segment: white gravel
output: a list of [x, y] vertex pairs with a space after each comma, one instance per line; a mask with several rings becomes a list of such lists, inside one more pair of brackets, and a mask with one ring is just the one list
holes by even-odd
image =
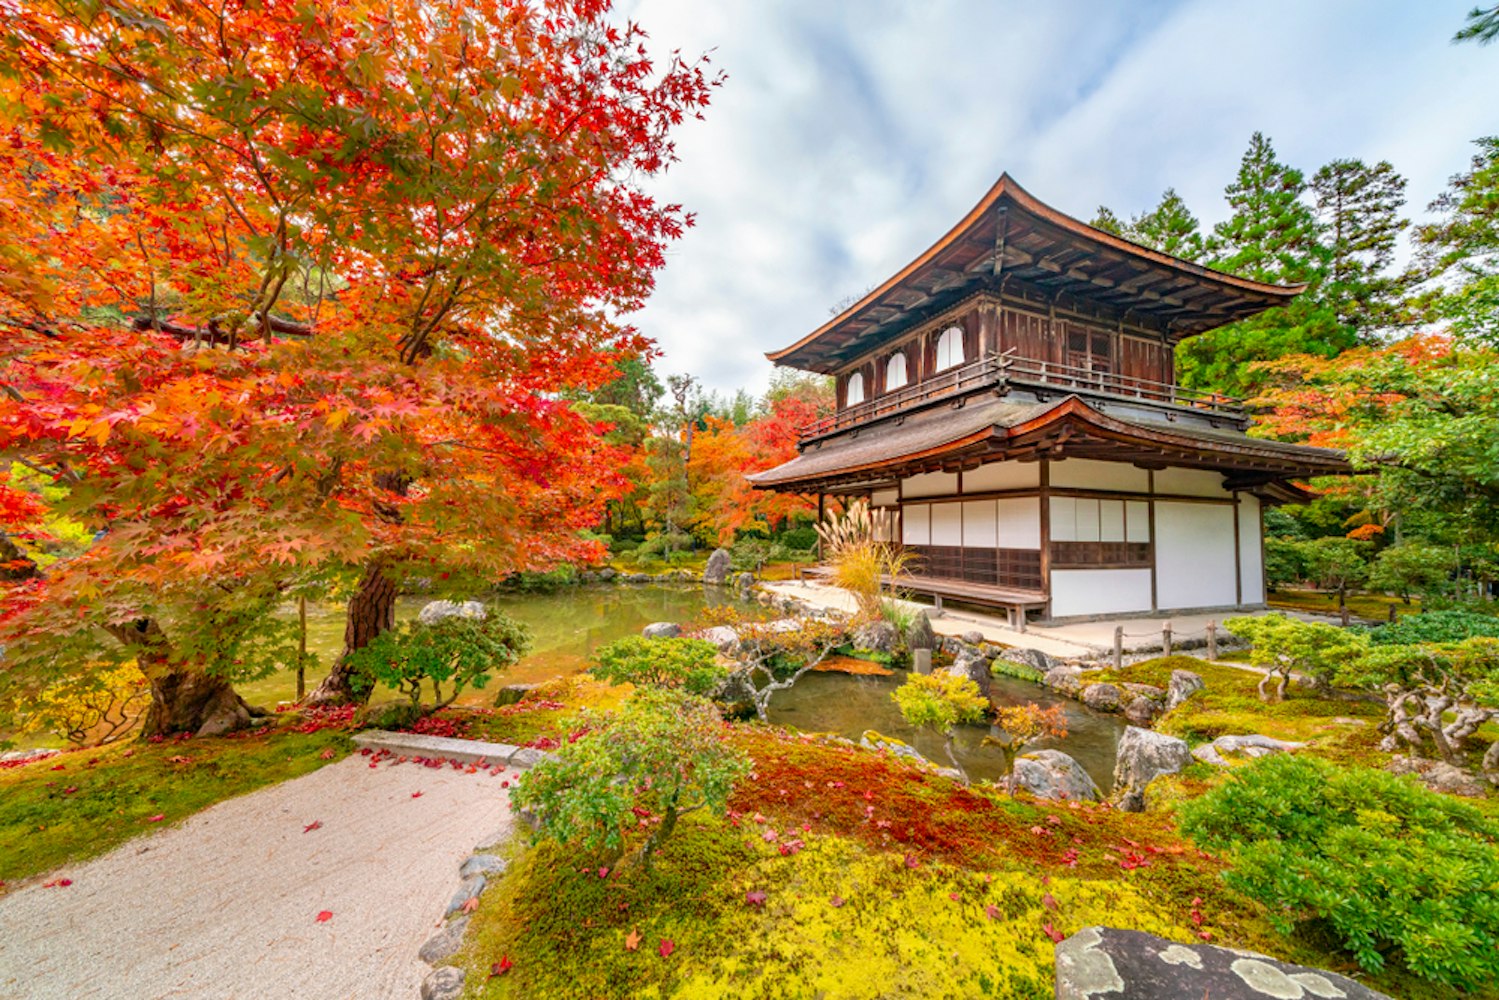
[[[459, 882], [458, 866], [476, 847], [500, 841], [510, 828], [508, 797], [500, 782], [514, 777], [387, 763], [371, 769], [368, 758], [357, 755], [303, 777], [217, 805], [174, 827], [131, 841], [107, 856], [48, 875], [72, 879], [72, 886], [46, 888], [38, 883], [0, 899], [0, 996], [12, 1000], [142, 1000], [177, 997], [198, 1000], [415, 1000], [428, 967], [417, 958], [417, 949], [436, 929]], [[333, 914], [325, 924], [315, 919], [325, 909]]]

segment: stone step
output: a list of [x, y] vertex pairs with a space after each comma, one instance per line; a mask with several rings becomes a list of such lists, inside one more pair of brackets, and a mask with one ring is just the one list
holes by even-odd
[[555, 759], [554, 755], [532, 748], [492, 742], [377, 730], [368, 730], [357, 734], [352, 738], [356, 746], [409, 757], [441, 758], [468, 763], [484, 760], [490, 765], [503, 765], [518, 769], [529, 768], [545, 761]]

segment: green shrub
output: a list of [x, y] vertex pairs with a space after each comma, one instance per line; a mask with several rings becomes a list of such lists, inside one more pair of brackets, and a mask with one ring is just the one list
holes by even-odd
[[740, 537], [733, 545], [730, 551], [732, 569], [741, 572], [757, 572], [770, 560], [773, 545], [764, 539], [752, 537]]
[[[1294, 673], [1304, 674], [1322, 687], [1326, 687], [1339, 666], [1362, 655], [1368, 640], [1361, 634], [1324, 623], [1306, 622], [1280, 614], [1226, 619], [1224, 625], [1234, 635], [1252, 644], [1249, 662], [1268, 671], [1258, 686], [1262, 700], [1274, 702], [1283, 698], [1290, 676]], [[1269, 687], [1273, 680], [1277, 684], [1272, 694]]]
[[1285, 586], [1301, 582], [1307, 578], [1306, 564], [1301, 547], [1302, 543], [1296, 539], [1268, 536], [1264, 540], [1265, 575], [1267, 584], [1272, 588]]
[[1461, 610], [1427, 612], [1404, 617], [1395, 622], [1362, 629], [1374, 645], [1398, 645], [1436, 643], [1455, 643], [1477, 637], [1499, 637], [1499, 617]]
[[1499, 910], [1492, 887], [1499, 883], [1499, 827], [1468, 803], [1423, 788], [1413, 780], [1366, 768], [1343, 769], [1310, 757], [1275, 754], [1235, 770], [1223, 785], [1179, 807], [1180, 828], [1203, 848], [1225, 853], [1233, 868], [1224, 876], [1231, 886], [1268, 906], [1271, 921], [1285, 934], [1299, 924], [1333, 934], [1367, 971], [1376, 972], [1392, 961], [1401, 962], [1418, 976], [1449, 988], [1465, 989], [1492, 982], [1499, 973]]
[[705, 640], [689, 638], [647, 638], [632, 636], [612, 642], [597, 651], [591, 673], [610, 684], [628, 683], [640, 687], [679, 688], [693, 695], [707, 696], [717, 689], [729, 671], [718, 661], [716, 645]]
[[805, 526], [791, 529], [784, 532], [776, 539], [779, 543], [789, 549], [809, 550], [815, 548], [817, 540], [817, 534], [815, 528], [811, 526]]
[[721, 815], [737, 782], [749, 771], [750, 763], [744, 752], [726, 743], [723, 723], [711, 704], [676, 690], [641, 689], [616, 712], [601, 715], [585, 711], [580, 719], [588, 732], [557, 750], [557, 757], [524, 773], [512, 794], [514, 804], [537, 817], [537, 837], [580, 846], [586, 850], [622, 851], [627, 833], [643, 827], [651, 830], [640, 852], [646, 864], [672, 833], [679, 818], [703, 807]]
[[502, 670], [517, 661], [530, 646], [529, 632], [524, 625], [492, 609], [483, 620], [454, 615], [427, 625], [414, 620], [380, 634], [373, 642], [350, 655], [351, 664], [365, 681], [385, 684], [406, 694], [414, 706], [420, 704], [426, 682], [431, 684], [435, 702], [426, 710], [433, 711], [452, 703], [466, 687], [483, 688], [493, 671]]
[[632, 552], [639, 548], [641, 544], [641, 539], [635, 538], [615, 538], [610, 545], [611, 552], [618, 554], [621, 553]]
[[973, 680], [943, 672], [934, 674], [908, 674], [906, 682], [891, 695], [906, 722], [914, 727], [930, 729], [944, 738], [944, 751], [966, 786], [968, 779], [952, 748], [958, 725], [982, 723], [990, 704]]

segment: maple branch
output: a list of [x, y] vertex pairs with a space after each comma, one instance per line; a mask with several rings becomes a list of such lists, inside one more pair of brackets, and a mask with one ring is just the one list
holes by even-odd
[[[132, 328], [138, 331], [155, 330], [180, 339], [198, 339], [206, 335], [213, 339], [221, 335], [212, 322], [206, 327], [196, 327], [156, 320], [151, 317], [137, 317], [132, 322]], [[262, 322], [272, 331], [289, 336], [310, 338], [315, 334], [311, 326], [259, 313]]]

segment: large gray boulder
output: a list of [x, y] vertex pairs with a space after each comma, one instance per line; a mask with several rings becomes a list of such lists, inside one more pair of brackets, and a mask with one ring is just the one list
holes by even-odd
[[1093, 779], [1073, 757], [1051, 748], [1027, 752], [1016, 758], [1011, 777], [1011, 791], [1023, 788], [1039, 798], [1066, 801], [1096, 801], [1101, 798], [1101, 793]]
[[1198, 746], [1191, 751], [1194, 758], [1222, 767], [1227, 767], [1235, 759], [1250, 759], [1302, 748], [1306, 743], [1281, 740], [1262, 735], [1252, 734], [1248, 735], [1227, 735], [1218, 737], [1210, 743]]
[[732, 558], [729, 551], [718, 547], [710, 556], [702, 576], [702, 583], [712, 585], [722, 585], [727, 581], [732, 570]]
[[642, 636], [647, 639], [656, 638], [673, 638], [681, 636], [681, 629], [678, 624], [670, 622], [657, 622], [646, 625], [642, 630]]
[[1061, 666], [1061, 661], [1050, 655], [1038, 650], [1026, 648], [1006, 648], [997, 653], [1000, 658], [1031, 667], [1039, 673], [1043, 675]]
[[992, 673], [989, 666], [989, 660], [978, 650], [968, 647], [958, 654], [957, 660], [946, 670], [949, 675], [971, 679], [976, 684], [982, 697], [989, 699], [992, 685]]
[[928, 615], [925, 611], [919, 611], [915, 616], [911, 625], [907, 630], [906, 641], [908, 648], [912, 650], [931, 650], [935, 648], [937, 643], [936, 635]]
[[1255, 953], [1198, 943], [1183, 944], [1142, 932], [1094, 926], [1082, 930], [1057, 944], [1054, 951], [1056, 965], [1055, 1000], [1194, 1000], [1206, 997], [1227, 1000], [1391, 1000], [1387, 996], [1338, 974], [1286, 962]]
[[893, 653], [900, 643], [899, 632], [895, 626], [881, 619], [863, 623], [854, 631], [851, 637], [853, 645], [857, 649], [887, 653]]
[[480, 601], [468, 601], [458, 602], [446, 600], [428, 602], [419, 612], [417, 618], [422, 625], [431, 625], [446, 618], [455, 617], [483, 620], [487, 618], [487, 610]]
[[1047, 687], [1069, 696], [1074, 697], [1078, 695], [1082, 686], [1080, 676], [1082, 671], [1078, 667], [1062, 665], [1051, 667], [1044, 675], [1042, 681], [1043, 686]]
[[1166, 697], [1166, 710], [1169, 712], [1206, 687], [1203, 679], [1194, 672], [1179, 669], [1172, 671]]
[[699, 637], [713, 643], [723, 652], [731, 652], [737, 645], [739, 640], [738, 633], [730, 626], [721, 625], [709, 628], [701, 632]]
[[1394, 774], [1413, 774], [1427, 787], [1434, 791], [1468, 797], [1482, 797], [1487, 794], [1489, 786], [1485, 780], [1458, 767], [1443, 762], [1396, 755], [1385, 768]]
[[1114, 684], [1103, 682], [1086, 685], [1082, 690], [1081, 699], [1084, 703], [1095, 710], [1108, 712], [1117, 711], [1121, 704], [1122, 695], [1120, 689]]
[[1120, 808], [1126, 811], [1143, 811], [1145, 787], [1158, 776], [1179, 772], [1193, 761], [1191, 750], [1183, 740], [1136, 726], [1127, 726], [1118, 744], [1114, 782], [1116, 794], [1121, 795]]

